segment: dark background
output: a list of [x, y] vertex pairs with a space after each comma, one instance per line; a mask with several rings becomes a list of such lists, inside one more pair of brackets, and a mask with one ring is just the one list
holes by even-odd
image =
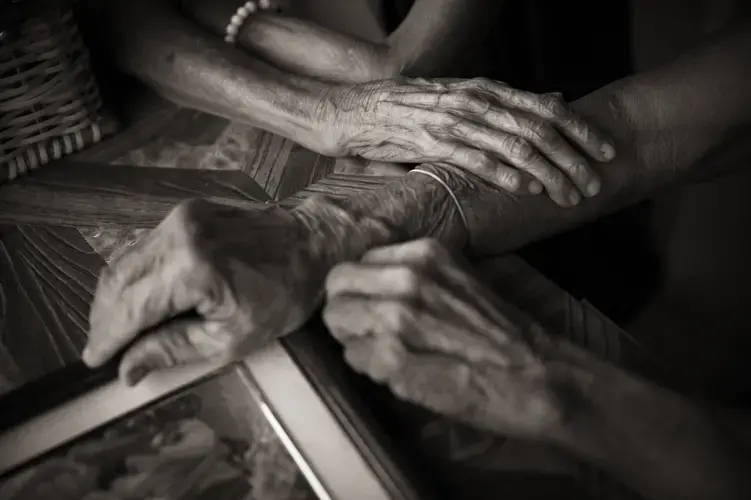
[[[633, 73], [631, 51], [629, 2], [625, 0], [560, 2], [541, 0], [506, 0], [495, 28], [485, 42], [487, 65], [483, 76], [503, 81], [515, 87], [536, 92], [562, 92], [568, 101], [573, 101], [613, 81]], [[651, 203], [643, 203], [588, 225], [530, 246], [519, 253], [552, 280], [578, 298], [586, 298], [618, 323], [627, 322], [639, 307], [643, 305], [658, 285], [660, 264], [649, 237], [648, 224], [651, 213]], [[394, 30], [409, 11], [414, 0], [384, 0], [384, 15], [389, 31]], [[471, 77], [477, 74], [453, 75]]]

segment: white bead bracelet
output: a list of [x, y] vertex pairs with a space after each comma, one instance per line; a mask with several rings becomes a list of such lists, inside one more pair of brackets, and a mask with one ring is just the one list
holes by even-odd
[[272, 4], [271, 0], [248, 0], [241, 6], [237, 10], [230, 20], [229, 24], [225, 27], [225, 41], [231, 44], [235, 43], [240, 30], [248, 17], [258, 11], [271, 10], [272, 8]]
[[256, 12], [259, 8], [254, 0], [249, 0], [240, 6], [231, 18], [229, 23], [225, 29], [225, 42], [232, 44], [236, 42], [237, 36], [242, 26], [250, 15]]

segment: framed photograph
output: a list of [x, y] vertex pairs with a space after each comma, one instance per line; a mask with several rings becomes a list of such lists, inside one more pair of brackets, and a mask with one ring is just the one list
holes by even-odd
[[415, 500], [435, 498], [412, 472], [408, 461], [369, 414], [369, 410], [348, 380], [336, 343], [315, 323], [230, 367], [207, 364], [183, 367], [152, 374], [136, 387], [126, 388], [117, 380], [115, 365], [92, 371], [78, 363], [0, 397], [0, 498], [5, 500], [60, 499], [108, 500], [123, 499], [354, 500]]

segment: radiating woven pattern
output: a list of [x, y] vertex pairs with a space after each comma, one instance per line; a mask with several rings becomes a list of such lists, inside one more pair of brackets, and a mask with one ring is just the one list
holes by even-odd
[[116, 130], [116, 121], [105, 114], [96, 82], [90, 68], [89, 55], [75, 21], [72, 7], [51, 7], [19, 23], [0, 40], [0, 181], [14, 178], [49, 162], [85, 148], [99, 141]]

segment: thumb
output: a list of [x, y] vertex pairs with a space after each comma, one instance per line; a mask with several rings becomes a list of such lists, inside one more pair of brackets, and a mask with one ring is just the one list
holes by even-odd
[[220, 357], [229, 359], [232, 349], [234, 336], [224, 330], [219, 323], [196, 318], [172, 321], [145, 335], [133, 344], [123, 355], [119, 368], [119, 377], [128, 387], [138, 383], [151, 372], [177, 366]]

